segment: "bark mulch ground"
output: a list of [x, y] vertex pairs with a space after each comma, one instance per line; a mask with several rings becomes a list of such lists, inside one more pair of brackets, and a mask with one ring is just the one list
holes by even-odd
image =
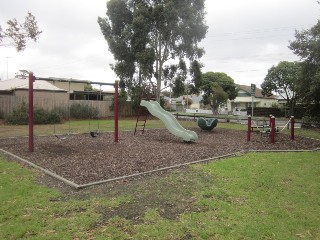
[[251, 143], [246, 141], [246, 131], [229, 130], [217, 128], [209, 132], [202, 131], [198, 129], [191, 129], [197, 132], [199, 140], [193, 143], [185, 143], [175, 136], [170, 134], [166, 129], [159, 130], [148, 130], [143, 134], [136, 136], [131, 131], [119, 133], [119, 141], [116, 145], [114, 142], [113, 133], [104, 133], [94, 138], [87, 134], [71, 135], [64, 139], [53, 136], [39, 137], [35, 137], [35, 150], [32, 154], [28, 152], [28, 138], [18, 138], [0, 139], [0, 148], [10, 152], [53, 172], [77, 184], [85, 184], [137, 173], [149, 171], [165, 167], [219, 156], [247, 150], [308, 150], [320, 147], [320, 141], [310, 139], [296, 136], [295, 141], [290, 141], [290, 136], [283, 134], [276, 134], [276, 144], [271, 144], [268, 137], [262, 136], [258, 133], [253, 133]]

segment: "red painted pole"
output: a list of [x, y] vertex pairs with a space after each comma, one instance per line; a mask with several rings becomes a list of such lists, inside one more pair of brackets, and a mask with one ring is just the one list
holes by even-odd
[[275, 118], [276, 117], [272, 116], [271, 121], [271, 131], [270, 135], [271, 143], [273, 143], [274, 145], [275, 141]]
[[34, 150], [34, 140], [33, 117], [33, 83], [35, 79], [33, 75], [33, 72], [30, 72], [29, 75], [29, 88], [28, 111], [28, 115], [29, 133], [29, 152], [33, 152]]
[[251, 139], [251, 117], [252, 116], [248, 115], [248, 122], [247, 137], [247, 138], [248, 143]]
[[295, 121], [294, 120], [294, 116], [291, 116], [291, 123], [290, 121], [291, 125], [291, 140], [294, 141], [295, 140], [294, 137], [294, 125]]
[[114, 104], [114, 142], [117, 143], [118, 143], [118, 120], [119, 116], [118, 111], [119, 107], [118, 109], [118, 81], [115, 81], [115, 87]]

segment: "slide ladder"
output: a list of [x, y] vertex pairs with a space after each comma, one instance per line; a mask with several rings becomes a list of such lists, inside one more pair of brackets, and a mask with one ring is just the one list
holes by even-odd
[[135, 136], [137, 131], [141, 131], [143, 135], [145, 128], [146, 123], [148, 116], [148, 111], [144, 108], [140, 106], [138, 110], [138, 112], [136, 124], [134, 134]]
[[[141, 131], [143, 135], [145, 129], [146, 123], [148, 118], [149, 112], [146, 107], [144, 107], [140, 105], [138, 111], [136, 124], [134, 133], [134, 137], [136, 135], [137, 131]], [[156, 85], [151, 85], [150, 83], [148, 84], [144, 84], [142, 93], [141, 98], [141, 100], [147, 100], [147, 101], [156, 99], [156, 93], [155, 95], [156, 89]]]

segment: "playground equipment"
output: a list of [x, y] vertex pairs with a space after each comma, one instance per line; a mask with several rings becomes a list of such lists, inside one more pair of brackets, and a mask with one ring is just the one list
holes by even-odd
[[269, 136], [270, 140], [271, 143], [275, 143], [275, 134], [284, 130], [288, 125], [290, 122], [290, 138], [293, 142], [294, 138], [294, 116], [291, 116], [291, 118], [289, 120], [281, 130], [280, 131], [278, 127], [276, 127], [275, 121], [275, 117], [271, 115], [270, 116], [269, 121], [269, 125], [262, 124], [264, 125], [260, 126], [258, 124], [254, 124], [257, 126], [252, 126], [252, 122], [253, 122], [250, 115], [249, 114], [248, 118], [247, 141], [249, 142], [251, 139], [251, 133], [255, 127], [259, 129], [260, 128], [263, 130], [259, 132], [268, 136]]
[[[148, 110], [143, 107], [142, 108], [141, 104], [138, 110], [137, 119], [135, 128], [134, 135], [136, 135], [137, 131], [141, 131], [143, 135], [145, 128], [147, 119], [149, 114]], [[142, 90], [141, 96], [141, 100], [147, 100], [147, 101], [156, 99], [156, 85], [146, 84], [144, 84]]]
[[218, 121], [219, 120], [214, 118], [206, 119], [202, 117], [199, 117], [197, 121], [198, 126], [203, 130], [211, 131], [211, 130], [217, 126]]
[[177, 119], [170, 113], [166, 111], [162, 108], [158, 102], [150, 100], [151, 101], [142, 100], [140, 104], [140, 106], [142, 106], [146, 107], [151, 114], [156, 117], [160, 119], [165, 125], [169, 132], [178, 137], [183, 139], [183, 141], [189, 142], [194, 141], [198, 139], [198, 135], [193, 131], [188, 130], [182, 127], [179, 123]]
[[[28, 113], [29, 119], [28, 117], [29, 137], [29, 152], [33, 152], [34, 150], [34, 128], [33, 115], [34, 111], [33, 100], [33, 83], [36, 79], [39, 80], [53, 80], [55, 79], [45, 78], [36, 78], [33, 73], [34, 72], [29, 72], [29, 81], [28, 102]], [[109, 85], [114, 87], [115, 89], [114, 102], [114, 142], [117, 143], [118, 141], [118, 88], [118, 81], [114, 81], [116, 82], [114, 84], [110, 83], [96, 82], [88, 82], [91, 84]], [[71, 82], [79, 82], [79, 81], [75, 80], [69, 81], [71, 80], [64, 80], [70, 83]], [[83, 82], [84, 81], [80, 81], [82, 84]], [[70, 126], [69, 124], [69, 128], [70, 130]]]

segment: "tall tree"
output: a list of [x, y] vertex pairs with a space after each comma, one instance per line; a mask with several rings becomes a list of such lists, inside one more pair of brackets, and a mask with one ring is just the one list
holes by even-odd
[[[16, 49], [18, 52], [22, 51], [26, 48], [26, 44], [28, 40], [32, 40], [36, 42], [39, 38], [40, 34], [43, 32], [39, 30], [35, 17], [29, 12], [25, 18], [25, 20], [23, 23], [19, 23], [15, 18], [7, 21], [8, 28], [4, 31], [3, 31], [0, 25], [0, 46], [9, 46], [13, 45]], [[4, 42], [7, 38], [9, 42]]]
[[294, 116], [294, 108], [298, 97], [296, 89], [301, 76], [301, 65], [299, 62], [295, 62], [281, 61], [277, 66], [273, 66], [269, 69], [267, 74], [261, 86], [264, 95], [271, 96], [275, 92], [281, 96], [287, 102], [287, 106], [290, 107], [290, 114]]
[[290, 42], [289, 48], [297, 55], [300, 57], [303, 62], [302, 65], [302, 74], [300, 79], [297, 85], [297, 90], [299, 93], [299, 98], [301, 102], [307, 104], [311, 107], [314, 107], [315, 111], [311, 111], [310, 115], [320, 115], [320, 75], [320, 21], [319, 19], [316, 25], [307, 30], [300, 31], [296, 31], [295, 36], [295, 40]]
[[211, 106], [213, 113], [217, 113], [218, 107], [223, 103], [227, 101], [228, 99], [231, 100], [235, 99], [237, 95], [237, 89], [236, 85], [231, 77], [224, 73], [220, 72], [208, 72], [202, 75], [202, 85], [201, 89], [203, 92], [203, 103]]
[[157, 88], [157, 100], [159, 101], [165, 65], [169, 60], [180, 59], [180, 60], [187, 59], [193, 61], [202, 57], [204, 50], [197, 45], [205, 36], [208, 28], [205, 23], [204, 0], [110, 0], [107, 4], [107, 17], [103, 18], [99, 17], [98, 20], [101, 30], [117, 62], [114, 69], [118, 76], [127, 76], [128, 82], [134, 82], [134, 75], [137, 74], [138, 83], [147, 78], [150, 82], [152, 77], [156, 78]]

